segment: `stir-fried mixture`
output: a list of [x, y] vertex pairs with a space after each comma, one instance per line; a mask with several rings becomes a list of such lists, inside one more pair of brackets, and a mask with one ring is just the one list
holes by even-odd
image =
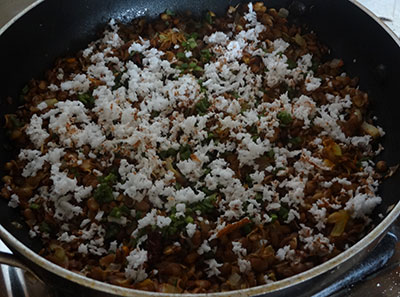
[[210, 12], [201, 20], [167, 11], [157, 20], [134, 19], [130, 24], [118, 24], [112, 20], [101, 38], [73, 57], [59, 59], [43, 80], [33, 80], [23, 91], [24, 104], [17, 112], [6, 116], [7, 127], [19, 150], [16, 158], [5, 165], [10, 174], [3, 178], [2, 196], [9, 200], [9, 207], [19, 207], [30, 228], [30, 236], [42, 238], [41, 255], [61, 266], [92, 278], [124, 287], [163, 292], [214, 292], [239, 289], [270, 283], [305, 271], [335, 256], [359, 240], [370, 220], [368, 216], [382, 199], [376, 195], [380, 172], [387, 170], [384, 161], [375, 165], [371, 160], [381, 149], [376, 141], [384, 132], [367, 117], [368, 95], [357, 88], [357, 79], [348, 77], [342, 70], [343, 61], [339, 59], [327, 60], [328, 49], [319, 43], [313, 33], [287, 23], [288, 10], [267, 9], [261, 2], [231, 8], [221, 18]]

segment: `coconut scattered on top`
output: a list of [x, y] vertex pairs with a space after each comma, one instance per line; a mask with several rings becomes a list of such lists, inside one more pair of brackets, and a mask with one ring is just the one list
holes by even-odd
[[[24, 130], [33, 147], [21, 150], [18, 157], [24, 164], [22, 176], [26, 178], [47, 172], [51, 182], [38, 187], [37, 192], [43, 204], [44, 212], [65, 227], [54, 234], [60, 242], [77, 242], [75, 252], [82, 255], [103, 256], [117, 251], [122, 245], [131, 244], [124, 271], [127, 278], [139, 283], [149, 276], [149, 230], [192, 238], [207, 225], [208, 234], [195, 249], [200, 258], [207, 256], [205, 271], [208, 277], [219, 276], [221, 264], [214, 258], [216, 247], [213, 241], [223, 236], [228, 229], [246, 219], [246, 226], [268, 226], [274, 223], [300, 225], [298, 250], [316, 256], [323, 251], [331, 252], [336, 248], [330, 237], [327, 226], [335, 222], [331, 215], [343, 209], [351, 218], [365, 220], [382, 198], [376, 196], [377, 186], [372, 161], [362, 161], [357, 167], [343, 156], [362, 147], [357, 156], [371, 157], [374, 153], [371, 144], [375, 136], [367, 132], [347, 133], [343, 127], [349, 115], [358, 111], [349, 94], [323, 92], [336, 77], [318, 77], [310, 53], [301, 54], [295, 62], [290, 59], [291, 45], [286, 38], [260, 39], [268, 29], [250, 3], [244, 17], [246, 25], [239, 31], [232, 22], [224, 32], [217, 31], [201, 38], [210, 57], [200, 66], [188, 63], [196, 55], [197, 39], [187, 35], [185, 45], [190, 48], [181, 55], [185, 65], [177, 63], [179, 56], [167, 59], [168, 53], [157, 48], [148, 38], [141, 36], [130, 42], [127, 53], [141, 60], [123, 59], [116, 54], [128, 45], [119, 35], [119, 26], [112, 20], [103, 38], [90, 45], [81, 55], [89, 65], [79, 73], [68, 74], [60, 68], [57, 83], [51, 85], [51, 91], [68, 93], [68, 98], [50, 105], [41, 103]], [[232, 241], [232, 248], [240, 272], [244, 274], [252, 269], [248, 252], [239, 241]], [[277, 261], [290, 261], [296, 258], [296, 250], [285, 244], [273, 253]], [[83, 213], [89, 199], [93, 198], [101, 206], [114, 203], [111, 211], [104, 206], [90, 217]], [[110, 231], [110, 224], [128, 229], [130, 239], [123, 241]], [[34, 225], [30, 235], [49, 237], [48, 229]], [[308, 190], [311, 185], [324, 191], [310, 203]], [[88, 183], [70, 168], [91, 174], [97, 182]], [[339, 166], [354, 173], [338, 177], [326, 173], [338, 171]], [[146, 212], [120, 202], [131, 201], [133, 205], [150, 205]], [[13, 192], [9, 205], [14, 208], [20, 203], [17, 194]], [[247, 60], [253, 57], [258, 61], [258, 70]], [[169, 34], [185, 34], [176, 27]], [[311, 219], [304, 225], [305, 216]]]

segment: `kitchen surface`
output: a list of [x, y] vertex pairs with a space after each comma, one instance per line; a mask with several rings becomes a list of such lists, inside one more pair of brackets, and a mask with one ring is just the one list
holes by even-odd
[[[396, 243], [392, 239], [392, 248], [389, 254], [394, 250], [394, 254], [385, 266], [355, 285], [340, 290], [330, 296], [349, 296], [353, 297], [374, 296], [385, 296], [389, 297], [400, 296], [400, 242]], [[42, 284], [21, 270], [10, 267], [6, 265], [0, 265], [0, 297], [34, 297], [38, 296], [43, 297], [52, 296]], [[377, 15], [390, 28], [400, 37], [400, 0], [360, 0], [360, 2]], [[35, 1], [30, 0], [0, 0], [0, 28], [22, 10]], [[0, 241], [0, 251], [9, 252], [8, 248]], [[400, 226], [400, 220], [396, 223]], [[328, 296], [323, 294], [320, 296]]]

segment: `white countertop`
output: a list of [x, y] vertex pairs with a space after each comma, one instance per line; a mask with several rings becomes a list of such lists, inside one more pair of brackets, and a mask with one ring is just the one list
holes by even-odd
[[400, 0], [357, 0], [362, 4], [377, 15], [378, 17], [382, 18], [389, 27], [400, 37]]

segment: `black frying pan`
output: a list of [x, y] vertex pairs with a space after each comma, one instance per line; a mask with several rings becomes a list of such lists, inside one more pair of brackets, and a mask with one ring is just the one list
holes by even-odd
[[[126, 21], [139, 16], [156, 17], [167, 8], [178, 12], [191, 11], [194, 16], [201, 16], [207, 9], [219, 14], [225, 13], [227, 7], [244, 1], [221, 1], [203, 0], [199, 1], [155, 0], [151, 1], [137, 0], [48, 0], [43, 2], [39, 1], [26, 13], [0, 35], [0, 54], [1, 60], [0, 77], [1, 85], [0, 92], [1, 116], [17, 109], [20, 90], [32, 77], [41, 78], [44, 70], [50, 67], [57, 57], [74, 53], [96, 38], [98, 33], [110, 18]], [[373, 112], [379, 119], [378, 123], [386, 132], [383, 142], [385, 149], [379, 158], [387, 161], [390, 166], [400, 163], [400, 97], [400, 43], [384, 26], [352, 2], [344, 0], [306, 0], [302, 2], [286, 0], [265, 1], [268, 7], [285, 7], [289, 9], [291, 22], [306, 24], [317, 33], [320, 39], [332, 49], [331, 53], [332, 57], [341, 57], [345, 62], [345, 68], [349, 75], [360, 77], [360, 88], [368, 92]], [[222, 294], [232, 296], [247, 296], [270, 292], [267, 296], [310, 295], [338, 278], [338, 272], [343, 273], [365, 256], [379, 241], [400, 212], [399, 204], [383, 220], [379, 218], [378, 213], [387, 214], [387, 209], [398, 203], [400, 175], [396, 175], [384, 182], [379, 193], [383, 199], [382, 204], [375, 210], [373, 217], [375, 228], [362, 240], [352, 248], [330, 261], [304, 273], [270, 285]], [[54, 265], [35, 254], [40, 248], [40, 242], [30, 239], [26, 227], [16, 228], [15, 221], [24, 225], [18, 211], [7, 207], [7, 202], [0, 199], [0, 236], [20, 258], [26, 264], [42, 278], [60, 288], [72, 292], [76, 296], [102, 295], [143, 296], [143, 292], [119, 288], [82, 277]], [[1, 143], [0, 152], [2, 165], [17, 153], [10, 148], [5, 131], [1, 129], [0, 136]], [[14, 103], [9, 105], [7, 97], [12, 97]], [[147, 296], [154, 296], [159, 294], [152, 293]]]

